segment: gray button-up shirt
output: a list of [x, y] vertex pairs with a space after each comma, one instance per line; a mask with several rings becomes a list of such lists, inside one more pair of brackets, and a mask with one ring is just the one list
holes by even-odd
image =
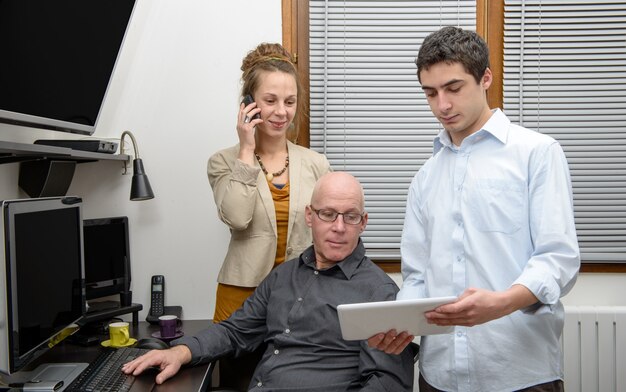
[[219, 324], [215, 324], [195, 336], [178, 339], [172, 344], [186, 344], [192, 352], [192, 363], [211, 361], [224, 355], [236, 355], [245, 351], [253, 351], [263, 342], [267, 342], [267, 349], [256, 369], [249, 388], [254, 391], [292, 390], [305, 391], [334, 391], [357, 390], [380, 391], [407, 391], [412, 389], [413, 377], [413, 360], [411, 350], [407, 349], [398, 357], [368, 347], [366, 341], [346, 341], [342, 339], [336, 309], [338, 304], [374, 301], [394, 300], [398, 289], [395, 283], [366, 256], [364, 246], [360, 243], [348, 258], [325, 270], [316, 270], [314, 247], [308, 248], [299, 258], [290, 260], [275, 268], [246, 301], [230, 318]]

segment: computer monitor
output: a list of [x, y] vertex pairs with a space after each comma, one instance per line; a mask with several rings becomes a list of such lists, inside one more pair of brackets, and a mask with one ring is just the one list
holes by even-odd
[[128, 218], [124, 216], [93, 219], [84, 219], [83, 224], [86, 300], [98, 299], [120, 294], [120, 302], [122, 306], [127, 306], [131, 303], [124, 303], [124, 299], [128, 297], [131, 279]]
[[0, 371], [7, 374], [16, 373], [48, 350], [59, 338], [59, 333], [77, 321], [85, 312], [84, 268], [83, 264], [81, 199], [76, 197], [59, 197], [12, 200], [1, 201], [1, 218], [0, 271]]

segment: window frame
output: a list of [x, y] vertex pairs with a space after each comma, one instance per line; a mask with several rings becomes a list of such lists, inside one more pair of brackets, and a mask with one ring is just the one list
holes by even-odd
[[[310, 131], [308, 118], [309, 106], [309, 5], [309, 0], [282, 0], [282, 35], [283, 45], [294, 57], [301, 84], [305, 89], [303, 109], [296, 122], [298, 133], [292, 140], [297, 144], [306, 147], [310, 146]], [[504, 13], [504, 0], [476, 0], [476, 30], [487, 42], [490, 52], [490, 67], [494, 77], [494, 81], [487, 93], [487, 99], [490, 107], [503, 107], [503, 101]], [[626, 263], [582, 263], [580, 272], [615, 273], [626, 273]], [[373, 261], [387, 273], [400, 273], [400, 260]]]

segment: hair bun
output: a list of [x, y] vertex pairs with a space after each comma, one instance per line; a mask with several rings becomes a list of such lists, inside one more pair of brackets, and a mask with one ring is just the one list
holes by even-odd
[[257, 65], [265, 62], [278, 61], [286, 62], [293, 67], [294, 66], [293, 61], [288, 51], [281, 45], [277, 43], [260, 43], [255, 49], [250, 51], [243, 60], [241, 69], [246, 75]]

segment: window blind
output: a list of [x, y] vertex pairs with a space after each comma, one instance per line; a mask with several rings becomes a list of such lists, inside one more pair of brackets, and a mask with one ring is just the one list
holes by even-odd
[[514, 122], [553, 136], [563, 147], [569, 163], [573, 185], [576, 226], [583, 263], [626, 261], [626, 1], [611, 1], [505, 0], [504, 74], [504, 111]]
[[399, 250], [408, 188], [413, 177], [420, 167], [432, 154], [432, 142], [441, 127], [432, 114], [417, 80], [415, 58], [425, 36], [443, 26], [452, 25], [475, 31], [476, 1], [390, 1], [310, 0], [310, 147], [326, 155], [334, 170], [348, 171], [359, 179], [363, 185], [369, 220], [367, 228], [362, 237], [370, 257], [379, 260], [400, 260]]

